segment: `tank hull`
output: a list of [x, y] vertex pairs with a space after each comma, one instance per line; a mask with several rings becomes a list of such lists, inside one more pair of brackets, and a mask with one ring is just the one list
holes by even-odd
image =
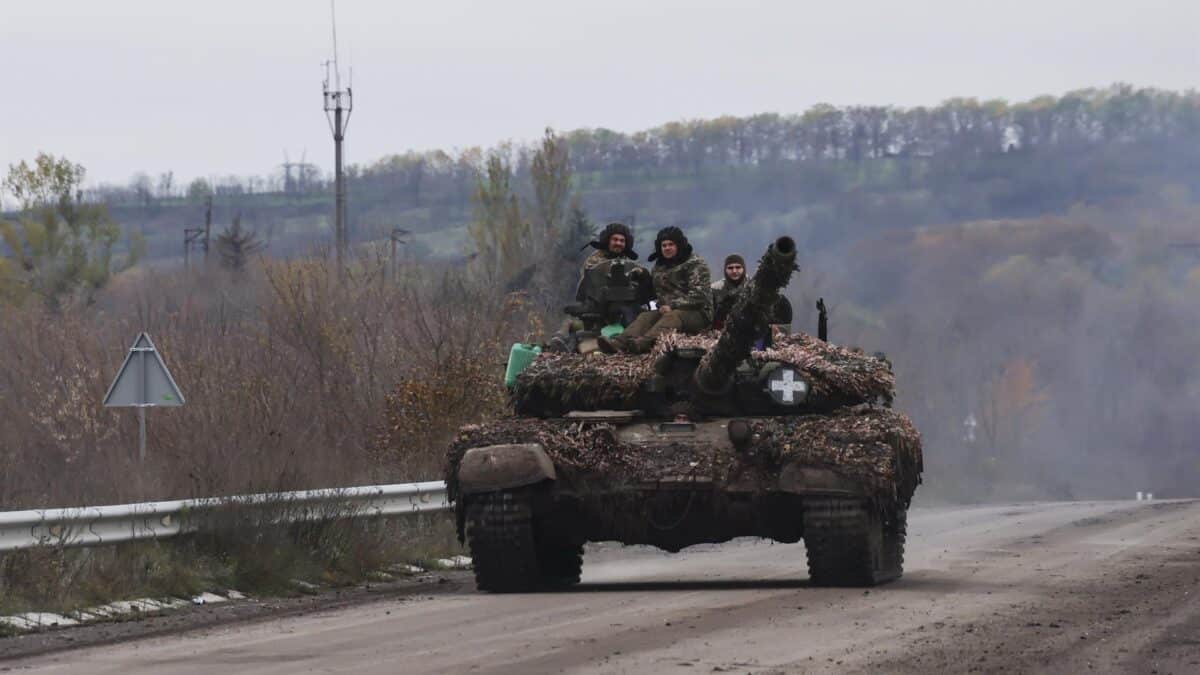
[[[897, 531], [920, 477], [920, 443], [906, 418], [886, 408], [864, 406], [833, 415], [786, 418], [720, 418], [697, 422], [666, 420], [605, 418], [603, 412], [586, 417], [549, 420], [515, 419], [464, 429], [451, 452], [447, 480], [457, 504], [460, 532], [471, 545], [482, 591], [534, 590], [547, 580], [541, 568], [576, 570], [555, 580], [568, 583], [580, 578], [574, 562], [586, 542], [608, 541], [655, 546], [674, 553], [689, 546], [751, 536], [789, 543], [806, 540], [814, 582], [835, 585], [872, 585], [899, 576], [899, 562], [889, 568], [886, 559], [896, 559], [897, 536], [902, 551], [903, 531]], [[520, 558], [509, 542], [525, 541], [531, 559], [513, 579], [485, 571]], [[848, 556], [856, 550], [860, 571], [848, 578], [838, 577], [854, 565], [826, 562], [830, 555]], [[830, 553], [822, 558], [818, 538], [827, 542]], [[540, 564], [536, 555], [552, 556]]]

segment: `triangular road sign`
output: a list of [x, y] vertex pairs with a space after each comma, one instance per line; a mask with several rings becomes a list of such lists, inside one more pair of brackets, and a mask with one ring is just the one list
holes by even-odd
[[123, 407], [180, 406], [184, 404], [184, 398], [148, 335], [144, 331], [136, 339], [115, 379], [110, 386], [102, 404], [107, 407]]

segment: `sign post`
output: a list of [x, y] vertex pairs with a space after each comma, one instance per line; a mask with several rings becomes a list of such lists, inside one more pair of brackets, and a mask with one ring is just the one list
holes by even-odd
[[141, 332], [131, 347], [124, 362], [104, 398], [103, 403], [104, 407], [138, 407], [139, 425], [139, 460], [144, 461], [146, 453], [146, 407], [176, 407], [184, 404], [184, 398], [147, 333]]

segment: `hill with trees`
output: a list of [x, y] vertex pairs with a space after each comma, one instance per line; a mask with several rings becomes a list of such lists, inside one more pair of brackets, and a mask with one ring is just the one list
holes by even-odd
[[[980, 219], [1021, 218], [1064, 213], [1075, 204], [1108, 204], [1157, 192], [1163, 185], [1178, 184], [1196, 191], [1200, 167], [1200, 94], [1116, 86], [1015, 103], [956, 98], [933, 108], [819, 105], [798, 115], [771, 114], [675, 122], [634, 134], [586, 128], [562, 133], [581, 206], [597, 221], [624, 219], [647, 231], [672, 223], [698, 230], [701, 242], [727, 228], [762, 236], [784, 225], [801, 236], [807, 250], [823, 250], [883, 230]], [[477, 181], [496, 157], [510, 174], [514, 193], [528, 203], [534, 196], [533, 161], [538, 145], [505, 144], [486, 150], [408, 152], [349, 167], [351, 235], [358, 241], [385, 239], [393, 227], [411, 231], [416, 254], [455, 258], [468, 254], [467, 228], [472, 220]], [[213, 193], [222, 224], [241, 212], [243, 224], [267, 238], [276, 254], [289, 255], [330, 239], [331, 190], [329, 180], [308, 163], [273, 176], [196, 181], [184, 189], [165, 174], [156, 182], [139, 175], [128, 188], [101, 187], [94, 197], [108, 204], [116, 220], [141, 232], [150, 243], [150, 256], [179, 256], [183, 227], [202, 223], [204, 197]]]
[[[328, 178], [303, 167], [272, 177], [194, 182], [183, 188], [165, 177], [79, 193], [71, 176], [51, 199], [4, 219], [5, 255], [0, 260], [0, 347], [40, 357], [0, 362], [0, 406], [10, 423], [0, 435], [0, 458], [38, 437], [38, 474], [2, 476], [0, 502], [31, 504], [98, 497], [43, 494], [68, 462], [116, 476], [135, 429], [94, 406], [132, 330], [150, 327], [177, 359], [179, 373], [207, 390], [170, 422], [171, 460], [192, 462], [195, 481], [164, 494], [104, 494], [103, 498], [129, 498], [434, 477], [446, 439], [458, 423], [496, 413], [504, 399], [495, 365], [514, 339], [539, 340], [560, 320], [558, 302], [570, 289], [586, 238], [595, 225], [616, 218], [633, 224], [644, 252], [657, 227], [680, 223], [711, 264], [735, 251], [754, 259], [772, 237], [788, 232], [801, 243], [800, 271], [789, 289], [797, 329], [815, 331], [817, 297], [829, 302], [832, 340], [888, 353], [898, 374], [899, 400], [926, 437], [928, 495], [954, 499], [1127, 497], [1140, 490], [1191, 497], [1199, 480], [1200, 316], [1200, 94], [1117, 86], [1016, 103], [959, 99], [931, 108], [817, 106], [801, 114], [677, 122], [631, 134], [602, 130], [549, 131], [535, 144], [392, 155], [351, 169], [349, 184], [353, 266], [335, 273], [319, 248], [332, 243]], [[202, 225], [209, 196], [214, 202], [212, 265], [180, 275], [184, 228]], [[253, 486], [212, 470], [210, 429], [222, 429], [221, 453], [261, 457]], [[373, 443], [374, 424], [385, 419], [409, 439], [404, 449]], [[286, 454], [314, 439], [326, 450], [310, 457]], [[41, 237], [47, 217], [67, 239]], [[56, 387], [40, 386], [47, 364], [53, 367]], [[389, 260], [393, 235], [403, 256]]]

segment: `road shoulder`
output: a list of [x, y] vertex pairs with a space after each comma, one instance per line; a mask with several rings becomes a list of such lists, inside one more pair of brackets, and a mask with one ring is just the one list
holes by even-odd
[[474, 587], [471, 571], [445, 570], [386, 582], [373, 582], [349, 587], [321, 589], [314, 593], [288, 597], [248, 598], [244, 600], [195, 606], [146, 615], [126, 617], [85, 625], [49, 629], [0, 638], [0, 663], [75, 649], [113, 644], [233, 625], [272, 620], [322, 611], [336, 610], [377, 601], [397, 599], [415, 601], [433, 596], [464, 592]]

